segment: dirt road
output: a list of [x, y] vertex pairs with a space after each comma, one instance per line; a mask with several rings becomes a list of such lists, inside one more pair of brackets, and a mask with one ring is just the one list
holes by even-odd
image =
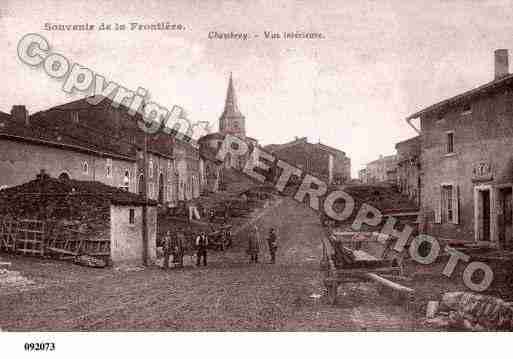
[[292, 330], [412, 330], [411, 316], [403, 308], [380, 296], [371, 284], [363, 284], [345, 287], [340, 294], [339, 306], [330, 306], [322, 295], [321, 276], [318, 269], [321, 252], [320, 238], [323, 234], [317, 214], [287, 198], [256, 221], [263, 232], [271, 226], [277, 227], [279, 237], [278, 264], [268, 264], [269, 258], [264, 245], [263, 262], [256, 265], [249, 264], [245, 252], [244, 230], [240, 232], [235, 245], [227, 252], [212, 252], [208, 268], [196, 268], [190, 259], [186, 260], [186, 269], [164, 271], [158, 267], [139, 271], [117, 271], [113, 269], [90, 269], [61, 262], [18, 257], [2, 257], [14, 263], [11, 267], [36, 282], [36, 287], [22, 292], [14, 291], [0, 292], [0, 327], [4, 330], [39, 330], [46, 331], [87, 330], [175, 330], [186, 331], [211, 330], [221, 331], [240, 330], [261, 331]]

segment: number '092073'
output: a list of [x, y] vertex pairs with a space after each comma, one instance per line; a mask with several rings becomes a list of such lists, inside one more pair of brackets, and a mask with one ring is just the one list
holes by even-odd
[[25, 351], [54, 351], [55, 349], [55, 343], [51, 342], [39, 342], [41, 343], [35, 342], [37, 343], [25, 343], [24, 346]]

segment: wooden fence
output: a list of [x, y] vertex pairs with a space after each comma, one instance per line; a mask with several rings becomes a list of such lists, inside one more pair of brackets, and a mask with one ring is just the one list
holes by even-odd
[[59, 225], [53, 221], [46, 221], [30, 219], [13, 219], [5, 217], [0, 217], [0, 251], [39, 256], [50, 256], [62, 259], [69, 259], [84, 254], [96, 257], [110, 257], [110, 239], [94, 238], [76, 228], [77, 226], [67, 226]]

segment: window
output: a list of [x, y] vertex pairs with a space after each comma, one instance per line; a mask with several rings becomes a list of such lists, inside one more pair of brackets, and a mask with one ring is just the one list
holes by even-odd
[[168, 191], [167, 200], [169, 201], [173, 201], [173, 186], [171, 185], [166, 187], [168, 188]]
[[122, 188], [127, 191], [129, 191], [130, 179], [130, 171], [128, 170], [126, 170], [124, 175]]
[[453, 220], [453, 199], [452, 197], [453, 189], [451, 185], [446, 185], [448, 186], [442, 186], [442, 221], [445, 223], [451, 223]]
[[79, 122], [79, 116], [78, 112], [73, 112], [72, 111], [71, 116], [73, 123], [74, 123], [78, 124]]
[[447, 132], [446, 135], [446, 153], [449, 154], [454, 153], [454, 132]]
[[439, 187], [439, 192], [437, 196], [438, 200], [439, 200], [438, 205], [435, 211], [435, 223], [448, 223], [459, 224], [459, 194], [457, 185], [448, 184], [444, 184]]
[[131, 209], [133, 208], [129, 209], [129, 224], [135, 224], [135, 209]]
[[112, 159], [107, 159], [106, 170], [106, 176], [107, 178], [111, 178], [112, 176]]
[[87, 161], [84, 161], [82, 164], [82, 170], [83, 174], [88, 174], [88, 165]]
[[461, 114], [464, 115], [471, 114], [472, 112], [471, 104], [469, 103], [467, 104], [465, 104], [462, 108]]
[[150, 159], [149, 162], [148, 167], [149, 165], [148, 170], [148, 174], [149, 178], [152, 178], [153, 176], [153, 160]]
[[153, 183], [150, 182], [149, 184], [148, 195], [149, 198], [153, 199], [153, 187], [154, 189]]

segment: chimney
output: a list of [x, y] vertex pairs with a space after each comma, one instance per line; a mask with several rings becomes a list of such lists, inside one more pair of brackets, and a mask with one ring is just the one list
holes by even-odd
[[14, 121], [23, 125], [28, 126], [29, 124], [29, 119], [28, 112], [25, 106], [23, 105], [13, 105], [11, 111], [11, 115]]
[[508, 50], [506, 49], [498, 49], [494, 51], [495, 67], [495, 80], [502, 78], [508, 75], [509, 75], [509, 71]]

